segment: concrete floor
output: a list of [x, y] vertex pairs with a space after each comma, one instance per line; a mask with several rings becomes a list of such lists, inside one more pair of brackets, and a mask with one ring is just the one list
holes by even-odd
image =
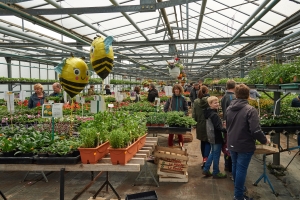
[[[189, 178], [188, 183], [159, 183], [159, 187], [156, 186], [153, 180], [144, 180], [135, 182], [138, 173], [125, 173], [121, 172], [111, 173], [109, 179], [111, 183], [122, 198], [125, 199], [126, 195], [155, 190], [159, 200], [201, 199], [206, 200], [231, 200], [233, 197], [233, 181], [228, 177], [227, 179], [217, 180], [210, 178], [203, 178], [200, 166], [202, 160], [199, 148], [200, 143], [195, 137], [195, 129], [192, 132], [194, 138], [193, 142], [184, 144], [189, 154], [188, 168]], [[276, 177], [268, 172], [270, 180], [279, 196], [273, 195], [268, 184], [261, 181], [257, 187], [252, 185], [260, 176], [263, 170], [262, 159], [262, 155], [254, 155], [249, 167], [246, 183], [248, 190], [248, 194], [255, 199], [268, 200], [287, 200], [299, 198], [300, 188], [298, 184], [300, 179], [299, 169], [300, 167], [300, 157], [298, 154], [288, 168], [286, 176]], [[9, 200], [52, 200], [59, 199], [59, 172], [45, 172], [49, 181], [47, 184], [40, 175], [30, 174], [27, 181], [21, 182], [27, 172], [0, 172], [0, 189]], [[91, 186], [77, 199], [82, 200], [89, 200], [105, 180], [105, 174], [100, 175], [91, 185], [91, 172], [65, 172], [65, 200], [75, 199], [73, 198], [88, 185]], [[287, 152], [281, 153], [281, 165], [286, 166], [295, 154], [297, 150], [290, 153]], [[108, 194], [105, 190], [98, 195], [97, 199], [116, 199], [116, 197], [109, 188]], [[166, 146], [167, 142], [167, 135], [159, 135], [159, 146]], [[281, 144], [284, 149], [286, 145], [286, 137], [281, 135]], [[155, 174], [156, 178], [158, 178], [156, 174], [156, 165], [149, 163], [149, 165]], [[296, 146], [296, 139], [290, 139], [290, 146]], [[223, 171], [224, 162], [221, 155], [220, 164], [220, 169]], [[267, 163], [272, 162], [272, 156], [267, 156]], [[99, 172], [94, 172], [95, 176]]]

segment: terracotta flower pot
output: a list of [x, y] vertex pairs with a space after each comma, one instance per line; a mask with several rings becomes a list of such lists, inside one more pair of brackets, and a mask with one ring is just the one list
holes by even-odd
[[116, 164], [124, 165], [137, 153], [138, 149], [139, 140], [138, 142], [138, 140], [131, 145], [126, 148], [110, 148], [108, 149], [110, 154], [111, 161], [113, 165], [118, 165]]
[[139, 141], [138, 150], [139, 150], [145, 145], [147, 133], [145, 135], [140, 137], [138, 141]]
[[83, 164], [94, 164], [96, 163], [105, 156], [108, 152], [109, 142], [106, 142], [95, 148], [78, 148], [78, 149], [80, 152], [81, 160]]

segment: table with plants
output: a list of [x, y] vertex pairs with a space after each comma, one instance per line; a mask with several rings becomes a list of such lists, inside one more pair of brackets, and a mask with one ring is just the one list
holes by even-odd
[[[64, 186], [64, 171], [98, 171], [111, 172], [116, 171], [125, 172], [135, 172], [140, 171], [142, 165], [144, 165], [146, 156], [142, 155], [136, 156], [137, 152], [141, 151], [146, 141], [146, 137], [148, 130], [147, 123], [158, 126], [154, 124], [164, 124], [163, 129], [171, 125], [184, 126], [189, 127], [195, 123], [191, 118], [185, 116], [179, 112], [172, 112], [164, 113], [161, 106], [154, 106], [153, 104], [143, 101], [136, 103], [132, 103], [126, 99], [122, 102], [115, 102], [114, 96], [105, 96], [106, 104], [114, 104], [114, 108], [111, 110], [94, 114], [90, 112], [90, 101], [94, 98], [85, 96], [86, 102], [82, 104], [74, 100], [63, 105], [63, 118], [54, 118], [54, 127], [50, 118], [42, 118], [42, 108], [38, 106], [32, 109], [27, 108], [28, 101], [15, 101], [15, 112], [11, 113], [7, 111], [6, 102], [2, 100], [0, 108], [1, 129], [0, 136], [0, 170], [5, 171], [60, 171], [61, 179], [61, 194], [63, 194]], [[113, 188], [107, 179], [105, 183]], [[143, 94], [142, 99], [146, 99], [147, 94]]]

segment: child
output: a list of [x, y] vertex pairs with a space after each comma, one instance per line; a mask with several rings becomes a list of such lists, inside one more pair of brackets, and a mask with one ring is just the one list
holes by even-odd
[[[219, 167], [219, 163], [221, 152], [222, 146], [224, 142], [222, 135], [222, 131], [226, 133], [226, 129], [222, 126], [222, 122], [219, 116], [218, 115], [217, 111], [219, 107], [219, 100], [216, 96], [212, 96], [207, 99], [208, 105], [209, 103], [209, 108], [205, 109], [204, 111], [204, 115], [206, 119], [210, 118], [214, 128], [214, 142], [211, 142], [211, 152], [203, 169], [203, 173], [201, 173], [207, 177], [212, 176], [217, 179], [223, 178], [227, 178], [227, 175], [220, 172]], [[210, 168], [212, 163], [213, 163], [213, 173], [210, 172]]]

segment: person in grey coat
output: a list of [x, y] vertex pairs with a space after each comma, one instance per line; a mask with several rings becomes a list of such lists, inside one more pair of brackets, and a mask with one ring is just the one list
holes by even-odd
[[[175, 84], [173, 87], [172, 91], [173, 95], [172, 97], [168, 99], [164, 106], [164, 112], [173, 111], [182, 111], [186, 114], [184, 115], [188, 115], [188, 107], [187, 102], [184, 97], [183, 94], [184, 91], [183, 90], [182, 86], [178, 84]], [[174, 134], [169, 134], [168, 143], [169, 147], [172, 147], [173, 145], [173, 140]], [[182, 134], [178, 134], [179, 145], [182, 146], [183, 146], [183, 138]]]

